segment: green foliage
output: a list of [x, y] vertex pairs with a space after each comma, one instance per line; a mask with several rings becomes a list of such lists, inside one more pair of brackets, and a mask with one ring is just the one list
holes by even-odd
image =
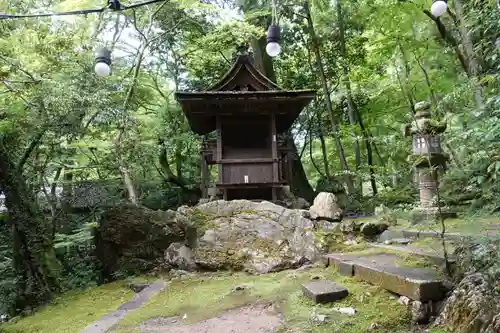
[[469, 240], [460, 245], [455, 251], [458, 261], [458, 272], [460, 275], [478, 272], [485, 273], [490, 282], [495, 283], [500, 280], [500, 254], [498, 250], [500, 246], [500, 239], [497, 237], [486, 237], [479, 240]]
[[62, 234], [56, 233], [54, 242], [54, 246], [57, 255], [63, 265], [62, 278], [62, 283], [66, 289], [84, 288], [98, 284], [100, 280], [100, 269], [98, 261], [94, 253], [94, 236], [96, 223], [86, 223], [80, 228], [74, 230], [72, 234]]
[[[254, 47], [269, 22], [270, 3], [266, 1], [224, 1], [223, 11], [220, 3], [178, 0], [139, 9], [119, 22], [119, 38], [113, 50], [112, 76], [100, 78], [93, 73], [93, 47], [110, 42], [115, 32], [114, 13], [105, 13], [101, 16], [3, 20], [0, 24], [0, 134], [13, 165], [19, 165], [22, 180], [36, 199], [27, 205], [47, 215], [40, 236], [55, 247], [63, 268], [62, 279], [67, 288], [96, 283], [98, 270], [89, 244], [93, 238], [90, 230], [74, 219], [74, 192], [79, 182], [99, 181], [116, 183], [119, 200], [131, 199], [154, 210], [173, 208], [198, 200], [200, 137], [194, 134], [173, 96], [175, 90], [203, 90], [218, 81], [231, 65], [236, 45], [248, 42]], [[416, 102], [426, 100], [432, 104], [434, 122], [429, 129], [441, 133], [444, 150], [449, 159], [441, 184], [443, 203], [481, 214], [499, 212], [500, 182], [500, 92], [498, 46], [499, 22], [494, 1], [464, 1], [463, 17], [454, 18], [446, 14], [440, 18], [444, 31], [421, 9], [430, 7], [429, 1], [341, 1], [345, 34], [345, 55], [341, 41], [336, 2], [310, 1], [310, 7], [315, 36], [304, 18], [304, 3], [290, 0], [280, 4], [277, 12], [282, 30], [282, 53], [272, 61], [279, 85], [289, 89], [318, 89], [317, 97], [298, 118], [292, 130], [309, 181], [319, 191], [343, 192], [346, 174], [353, 177], [357, 193], [350, 193], [349, 209], [370, 211], [379, 204], [403, 210], [418, 202], [413, 180], [414, 166], [426, 161], [412, 160], [410, 139], [404, 139], [400, 127], [413, 118], [412, 107]], [[12, 226], [1, 220], [0, 276], [0, 312], [10, 299], [15, 280], [10, 260], [17, 254], [12, 248]], [[0, 0], [0, 11], [22, 13], [42, 6], [33, 0], [13, 3]], [[96, 5], [94, 1], [51, 1], [51, 10], [72, 10]], [[319, 51], [329, 91], [324, 92], [317, 68], [315, 51]], [[352, 97], [357, 122], [352, 123], [348, 96]], [[341, 166], [339, 141], [342, 145], [348, 170]], [[319, 43], [319, 50], [313, 49], [313, 37]], [[99, 206], [77, 208], [95, 211]], [[328, 98], [332, 103], [332, 112], [326, 107]], [[367, 142], [372, 149], [370, 166]], [[256, 56], [265, 50], [254, 49]], [[339, 126], [332, 128], [332, 120]]]

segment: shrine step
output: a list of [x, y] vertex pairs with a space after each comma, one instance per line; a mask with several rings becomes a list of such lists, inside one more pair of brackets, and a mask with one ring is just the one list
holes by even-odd
[[[375, 243], [368, 243], [368, 246], [381, 249], [387, 250], [417, 257], [423, 258], [436, 265], [444, 265], [446, 261], [442, 250], [438, 251], [430, 249], [424, 249], [409, 245], [390, 245]], [[448, 255], [448, 262], [452, 265], [454, 265], [456, 261], [452, 255]]]
[[401, 258], [395, 254], [384, 253], [378, 254], [352, 254], [334, 253], [325, 255], [325, 264], [335, 266], [340, 274], [355, 277], [371, 284], [376, 285], [396, 294], [405, 296], [411, 299], [423, 302], [430, 301], [438, 301], [444, 298], [447, 291], [445, 280], [435, 270], [424, 268], [417, 268], [407, 267], [397, 263]]

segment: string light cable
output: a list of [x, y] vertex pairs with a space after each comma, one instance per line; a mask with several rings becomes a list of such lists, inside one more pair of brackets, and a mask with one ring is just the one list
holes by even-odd
[[278, 24], [277, 5], [276, 0], [271, 0], [271, 7], [272, 11], [271, 16], [271, 24], [268, 29], [267, 34], [267, 38], [266, 52], [269, 56], [274, 57], [278, 56], [281, 52], [281, 48], [279, 43], [280, 41], [280, 28]]
[[132, 4], [127, 6], [121, 4], [119, 0], [108, 0], [107, 5], [101, 8], [88, 9], [71, 11], [63, 12], [41, 13], [33, 14], [10, 14], [0, 13], [0, 20], [17, 19], [29, 18], [46, 17], [61, 16], [84, 15], [93, 14], [97, 13], [101, 13], [109, 9], [113, 11], [124, 11], [133, 9], [148, 5], [166, 1], [164, 0], [151, 0], [143, 2], [137, 3]]

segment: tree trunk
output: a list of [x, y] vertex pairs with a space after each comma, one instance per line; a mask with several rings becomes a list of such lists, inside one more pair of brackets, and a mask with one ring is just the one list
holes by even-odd
[[479, 66], [476, 55], [474, 50], [474, 46], [472, 40], [470, 36], [470, 32], [466, 26], [463, 15], [462, 3], [461, 0], [454, 0], [453, 3], [457, 20], [460, 36], [462, 40], [463, 51], [464, 51], [467, 62], [468, 69], [471, 77], [472, 85], [474, 92], [474, 96], [476, 104], [480, 109], [484, 106], [481, 86], [477, 82], [477, 77], [479, 73]]
[[[336, 8], [339, 32], [339, 37], [342, 67], [343, 74], [342, 81], [347, 93], [346, 97], [347, 101], [349, 124], [354, 127], [358, 122], [355, 109], [355, 104], [352, 95], [352, 91], [350, 83], [348, 59], [345, 37], [345, 30], [342, 9], [340, 0], [336, 0]], [[358, 173], [357, 177], [359, 177], [359, 173], [361, 165], [361, 156], [359, 144], [359, 140], [357, 138], [357, 133], [353, 130], [352, 134], [354, 141], [354, 147], [356, 170]], [[360, 180], [358, 187], [358, 192], [362, 194], [362, 180]]]
[[327, 149], [323, 131], [322, 127], [320, 114], [319, 109], [320, 108], [316, 108], [315, 113], [315, 114], [317, 118], [318, 136], [320, 141], [321, 146], [322, 156], [324, 167], [325, 176], [326, 176], [329, 180], [331, 176], [327, 154]]
[[363, 139], [367, 152], [367, 163], [369, 168], [370, 176], [370, 182], [372, 189], [373, 195], [376, 195], [378, 192], [376, 183], [375, 170], [373, 159], [372, 143], [364, 125], [362, 118], [358, 110], [356, 108], [356, 113], [359, 125], [363, 135]]
[[336, 145], [336, 148], [339, 155], [341, 168], [345, 173], [344, 179], [350, 194], [354, 193], [355, 191], [354, 183], [350, 174], [341, 140], [340, 141], [339, 125], [334, 113], [334, 112], [330, 97], [329, 89], [319, 48], [319, 44], [316, 36], [312, 19], [309, 7], [309, 2], [305, 1], [303, 5], [308, 25], [308, 29], [311, 39], [313, 51], [316, 59], [316, 69], [319, 75], [324, 96], [325, 102], [331, 125]]
[[71, 218], [72, 207], [73, 197], [73, 173], [70, 168], [66, 168], [63, 172], [62, 197], [61, 195], [61, 211], [57, 215], [57, 219], [53, 222], [56, 223], [56, 228], [57, 232], [63, 233], [67, 233], [71, 232], [71, 226], [69, 222]]
[[53, 293], [59, 290], [59, 285], [56, 272], [59, 265], [54, 252], [52, 241], [52, 228], [49, 222], [37, 206], [33, 192], [29, 191], [22, 175], [22, 170], [17, 169], [8, 153], [5, 143], [0, 140], [0, 189], [5, 195], [5, 202], [8, 212], [8, 221], [12, 224], [13, 254], [13, 264], [17, 277], [16, 296], [12, 313], [18, 313], [24, 310], [36, 307], [50, 300]]

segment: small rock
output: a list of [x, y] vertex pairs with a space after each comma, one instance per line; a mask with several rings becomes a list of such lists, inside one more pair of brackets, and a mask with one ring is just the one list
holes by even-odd
[[320, 221], [317, 222], [318, 229], [322, 231], [329, 232], [333, 232], [340, 231], [340, 223], [320, 220]]
[[419, 301], [413, 301], [411, 307], [411, 313], [413, 322], [420, 324], [427, 324], [429, 321], [432, 315], [432, 303], [433, 302], [423, 303]]
[[244, 284], [242, 285], [238, 285], [232, 288], [232, 292], [240, 291], [249, 289], [250, 287], [250, 285], [246, 285]]
[[379, 228], [378, 228], [377, 224], [370, 222], [366, 222], [361, 228], [361, 232], [365, 238], [366, 237], [371, 238], [376, 236], [377, 235], [378, 235]]
[[400, 296], [399, 301], [400, 304], [407, 306], [409, 305], [411, 301], [408, 297], [404, 296]]
[[192, 250], [185, 245], [181, 243], [172, 243], [165, 252], [165, 259], [166, 263], [173, 266], [183, 270], [190, 271], [196, 271], [197, 266], [193, 258], [193, 254]]
[[343, 233], [348, 234], [357, 232], [360, 230], [361, 226], [357, 223], [351, 220], [349, 221], [343, 221], [340, 225], [340, 231]]
[[375, 322], [373, 322], [370, 326], [369, 330], [375, 330], [379, 328], [379, 325]]
[[364, 236], [368, 238], [372, 238], [382, 233], [386, 230], [388, 229], [388, 225], [384, 223], [379, 223], [367, 222], [362, 225], [360, 230], [363, 235]]
[[327, 316], [323, 314], [319, 314], [313, 313], [311, 317], [311, 320], [315, 323], [321, 324], [326, 322]]
[[340, 206], [339, 200], [334, 194], [326, 192], [320, 192], [316, 197], [312, 205], [309, 210], [311, 214], [311, 219], [324, 219], [329, 221], [338, 222], [342, 220], [343, 216], [343, 211]]
[[344, 314], [349, 315], [353, 315], [357, 312], [356, 309], [355, 309], [351, 307], [346, 307], [348, 308], [333, 308], [334, 311]]
[[359, 243], [354, 239], [350, 239], [343, 242], [345, 243], [342, 244], [347, 245], [356, 245]]
[[145, 288], [149, 287], [149, 284], [145, 283], [131, 283], [129, 286], [130, 289], [136, 293], [138, 293], [145, 289]]
[[171, 276], [175, 278], [179, 278], [181, 277], [190, 275], [190, 273], [186, 271], [182, 270], [171, 270], [170, 272]]

